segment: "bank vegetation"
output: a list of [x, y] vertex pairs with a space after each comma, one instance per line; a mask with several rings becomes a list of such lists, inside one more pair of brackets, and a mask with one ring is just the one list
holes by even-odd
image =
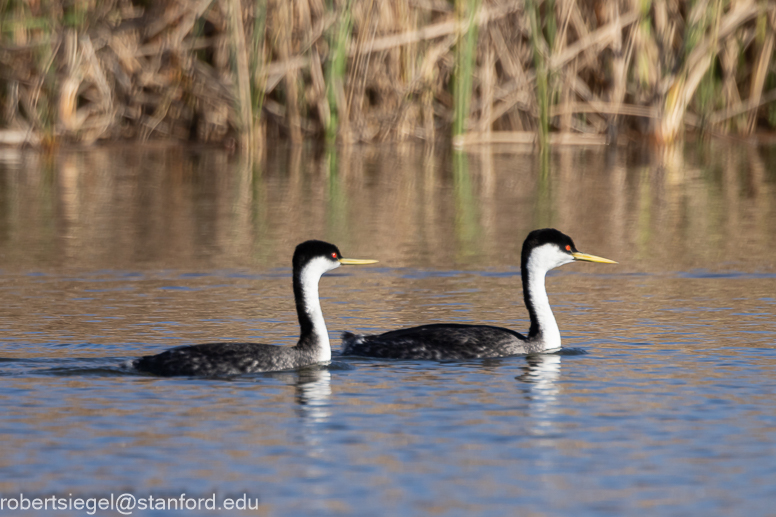
[[747, 135], [776, 126], [776, 71], [774, 67], [775, 1], [743, 0], [0, 0], [0, 143], [42, 145], [71, 142], [175, 140], [214, 143], [255, 151], [280, 137], [297, 143], [310, 138], [345, 144], [415, 139], [428, 141], [451, 140], [460, 147], [486, 142], [610, 143], [622, 138], [672, 142], [686, 133]]

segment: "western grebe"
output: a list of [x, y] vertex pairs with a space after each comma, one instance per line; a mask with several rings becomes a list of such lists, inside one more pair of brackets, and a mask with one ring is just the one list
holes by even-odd
[[210, 343], [177, 347], [155, 355], [141, 357], [130, 362], [130, 366], [142, 371], [162, 376], [204, 376], [211, 377], [290, 369], [331, 360], [331, 351], [328, 333], [321, 309], [318, 292], [319, 279], [325, 273], [342, 265], [373, 264], [376, 260], [342, 258], [337, 246], [321, 241], [311, 240], [298, 245], [293, 256], [293, 287], [297, 313], [301, 331], [299, 340], [295, 346], [282, 346], [252, 343]]
[[574, 261], [617, 263], [611, 260], [581, 253], [576, 248], [571, 238], [555, 229], [532, 230], [523, 243], [521, 258], [521, 272], [525, 305], [529, 312], [531, 324], [527, 337], [507, 328], [482, 325], [454, 324], [432, 324], [393, 331], [377, 335], [357, 335], [347, 332], [342, 335], [343, 344], [342, 355], [400, 359], [457, 360], [554, 351], [561, 348], [561, 336], [550, 306], [545, 287], [545, 275], [549, 270]]

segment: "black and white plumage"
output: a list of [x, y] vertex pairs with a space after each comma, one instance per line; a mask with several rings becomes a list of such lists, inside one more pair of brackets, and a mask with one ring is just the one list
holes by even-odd
[[400, 359], [459, 360], [556, 351], [561, 348], [560, 332], [550, 306], [545, 287], [545, 276], [549, 270], [574, 261], [616, 263], [610, 260], [578, 252], [571, 238], [555, 229], [533, 230], [524, 241], [521, 257], [521, 272], [525, 305], [529, 312], [531, 325], [527, 336], [505, 328], [481, 325], [455, 324], [432, 324], [393, 331], [377, 335], [358, 335], [347, 332], [342, 337], [342, 355]]
[[322, 241], [310, 240], [297, 246], [293, 258], [293, 289], [301, 332], [299, 340], [295, 346], [283, 346], [253, 343], [211, 343], [177, 347], [155, 355], [141, 357], [130, 362], [129, 366], [141, 371], [162, 376], [194, 376], [217, 377], [259, 372], [284, 370], [301, 367], [331, 360], [331, 351], [328, 333], [322, 313], [318, 292], [319, 279], [325, 273], [342, 265], [368, 264], [378, 262], [374, 260], [351, 259], [343, 258], [336, 246]]

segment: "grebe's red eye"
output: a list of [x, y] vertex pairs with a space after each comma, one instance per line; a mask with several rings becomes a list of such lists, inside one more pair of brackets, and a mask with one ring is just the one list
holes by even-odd
[[565, 248], [567, 251], [571, 251], [571, 247], [570, 245], [566, 245]]
[[337, 254], [336, 252], [332, 252], [331, 256], [333, 257], [331, 258], [337, 259]]

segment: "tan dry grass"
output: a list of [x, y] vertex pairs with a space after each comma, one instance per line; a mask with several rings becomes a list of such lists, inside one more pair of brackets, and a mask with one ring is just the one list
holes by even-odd
[[[776, 23], [776, 1], [617, 0], [459, 0], [458, 5], [477, 10], [472, 17], [456, 16], [454, 4], [438, 0], [218, 0], [139, 2], [120, 0], [49, 3], [45, 10], [37, 0], [0, 0], [0, 143], [93, 142], [106, 139], [196, 140], [255, 150], [268, 138], [284, 137], [296, 142], [328, 135], [342, 143], [411, 139], [450, 139], [456, 112], [463, 134], [455, 143], [526, 140], [544, 141], [543, 133], [556, 134], [546, 142], [611, 142], [621, 135], [670, 142], [680, 137], [685, 124], [717, 134], [753, 132], [770, 126], [776, 76], [773, 66]], [[472, 58], [470, 95], [453, 96], [456, 64], [471, 23], [476, 27], [476, 48]], [[537, 82], [536, 63], [544, 70]], [[526, 5], [536, 14], [533, 24]], [[335, 58], [343, 52], [344, 67]], [[539, 121], [546, 112], [546, 129]]]

